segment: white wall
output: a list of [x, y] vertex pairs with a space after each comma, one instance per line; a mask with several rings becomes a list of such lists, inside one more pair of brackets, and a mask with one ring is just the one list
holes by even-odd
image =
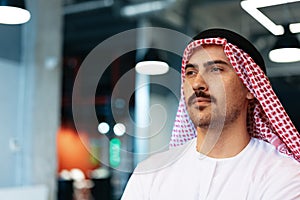
[[[13, 187], [39, 185], [45, 185], [49, 193], [48, 200], [56, 199], [57, 158], [56, 153], [56, 136], [60, 121], [61, 84], [62, 26], [62, 5], [61, 0], [42, 1], [36, 0], [31, 0], [27, 2], [27, 8], [30, 10], [32, 17], [30, 21], [22, 26], [21, 52], [20, 61], [13, 62], [6, 60], [0, 60], [0, 132], [1, 136], [0, 141], [0, 187]], [[13, 40], [10, 44], [12, 47], [20, 45], [18, 41], [14, 43]], [[12, 35], [7, 34], [1, 36], [9, 39]], [[6, 51], [3, 45], [0, 51]]]
[[19, 117], [18, 113], [20, 93], [19, 87], [20, 81], [20, 70], [21, 68], [19, 64], [6, 60], [1, 59], [0, 62], [0, 113], [0, 132], [1, 136], [0, 143], [1, 150], [0, 151], [0, 158], [1, 162], [0, 169], [0, 187], [7, 186], [12, 186], [16, 184], [17, 180], [17, 176], [16, 172], [18, 165], [18, 160], [19, 154], [18, 149], [14, 149], [12, 145], [10, 148], [10, 142], [13, 144], [19, 141], [18, 128], [18, 123]]

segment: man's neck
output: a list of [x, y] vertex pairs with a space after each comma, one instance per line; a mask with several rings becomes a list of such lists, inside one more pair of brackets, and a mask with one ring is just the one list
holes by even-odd
[[246, 125], [244, 126], [237, 126], [225, 127], [219, 130], [215, 128], [205, 129], [197, 127], [197, 151], [202, 153], [210, 157], [217, 158], [227, 158], [232, 157], [236, 155], [242, 151], [248, 144], [250, 140], [250, 136], [247, 131]]

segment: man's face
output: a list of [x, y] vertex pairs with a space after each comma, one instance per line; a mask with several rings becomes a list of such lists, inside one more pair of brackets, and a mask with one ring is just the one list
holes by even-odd
[[242, 114], [247, 112], [247, 98], [249, 99], [250, 94], [237, 75], [225, 54], [222, 46], [214, 45], [207, 45], [202, 48], [195, 49], [186, 66], [185, 71], [185, 78], [183, 88], [184, 95], [188, 113], [195, 126], [203, 128], [218, 126], [226, 126], [236, 121], [236, 119]]

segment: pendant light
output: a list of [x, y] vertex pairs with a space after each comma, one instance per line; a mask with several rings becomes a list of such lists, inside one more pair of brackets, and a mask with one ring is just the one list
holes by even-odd
[[25, 9], [25, 4], [24, 0], [0, 0], [0, 24], [21, 24], [25, 23], [30, 20], [31, 15], [29, 11]]
[[158, 50], [154, 49], [150, 48], [152, 49], [148, 49], [148, 50], [144, 56], [143, 60], [137, 63], [135, 67], [136, 72], [147, 75], [159, 75], [167, 73], [169, 70], [169, 65], [165, 62], [163, 60]]
[[141, 74], [152, 75], [159, 75], [167, 73], [169, 69], [169, 65], [165, 62], [159, 61], [144, 61], [137, 63], [135, 68], [137, 72]]
[[296, 34], [291, 33], [290, 29], [286, 25], [285, 27], [285, 32], [283, 35], [277, 36], [277, 40], [274, 46], [269, 53], [269, 59], [274, 62], [281, 63], [285, 63], [296, 62], [300, 61], [300, 44], [298, 39], [297, 38]]

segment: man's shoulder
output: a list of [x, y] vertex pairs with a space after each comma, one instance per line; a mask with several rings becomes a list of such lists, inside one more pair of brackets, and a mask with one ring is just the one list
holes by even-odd
[[257, 190], [258, 194], [260, 194], [262, 199], [273, 199], [276, 195], [276, 199], [299, 199], [300, 197], [299, 189], [300, 185], [300, 163], [291, 157], [278, 151], [273, 145], [261, 140], [256, 139], [254, 145], [252, 156], [256, 158], [250, 162], [254, 164], [256, 177], [257, 185]]
[[253, 149], [255, 156], [258, 156], [258, 161], [262, 164], [271, 168], [272, 169], [280, 168], [285, 169], [293, 169], [298, 170], [299, 173], [300, 171], [300, 163], [298, 162], [293, 158], [283, 153], [278, 151], [273, 145], [267, 142], [258, 139], [254, 139], [254, 147]]
[[140, 163], [139, 163], [134, 172], [135, 173], [137, 174], [142, 173], [153, 173], [164, 169], [167, 168], [182, 159], [187, 152], [190, 148], [194, 140], [192, 140], [180, 146], [171, 148], [166, 151], [154, 154]]

